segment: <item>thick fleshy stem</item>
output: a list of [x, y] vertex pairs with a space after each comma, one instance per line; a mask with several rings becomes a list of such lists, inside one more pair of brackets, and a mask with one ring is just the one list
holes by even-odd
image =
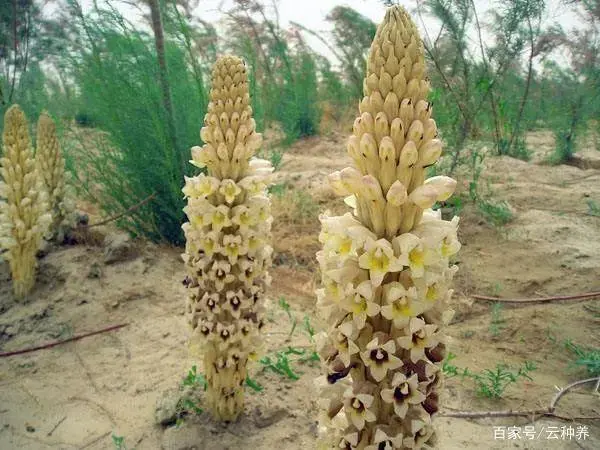
[[5, 112], [3, 139], [3, 156], [0, 160], [0, 248], [7, 249], [6, 256], [10, 265], [14, 294], [17, 299], [23, 298], [33, 288], [35, 281], [36, 255], [42, 238], [48, 227], [51, 217], [47, 212], [47, 195], [43, 186], [41, 176], [36, 169], [32, 153], [27, 121], [25, 115], [18, 105], [13, 105]]
[[426, 77], [422, 42], [410, 17], [402, 7], [394, 6], [388, 10], [371, 46], [363, 96], [347, 147], [355, 166], [332, 174], [329, 178], [335, 193], [346, 197], [346, 203], [354, 207], [354, 213], [335, 217], [323, 215], [320, 238], [323, 248], [317, 255], [321, 271], [323, 287], [317, 291], [319, 312], [330, 328], [319, 337], [319, 350], [327, 374], [321, 381], [325, 389], [321, 398], [321, 447], [370, 450], [430, 448], [436, 440], [431, 418], [437, 410], [441, 375], [440, 365], [446, 353], [442, 328], [452, 315], [446, 304], [452, 292], [449, 286], [457, 267], [450, 265], [450, 259], [460, 248], [457, 236], [458, 217], [448, 222], [431, 209], [437, 201], [445, 201], [453, 192], [457, 182], [445, 176], [426, 178], [426, 170], [440, 158], [442, 147], [427, 97], [430, 87]]
[[62, 156], [54, 122], [47, 112], [43, 110], [38, 120], [36, 138], [36, 153], [35, 157], [36, 167], [41, 177], [47, 192], [49, 211], [52, 216], [52, 221], [48, 231], [48, 238], [56, 238], [58, 242], [62, 241], [66, 231], [74, 225], [74, 210], [73, 195], [66, 182], [65, 161]]
[[188, 275], [186, 284], [188, 288], [187, 317], [192, 330], [192, 343], [201, 347], [207, 384], [206, 403], [215, 418], [227, 421], [235, 420], [243, 410], [244, 388], [247, 361], [259, 350], [259, 331], [262, 326], [263, 295], [270, 282], [268, 272], [271, 262], [270, 232], [272, 220], [266, 189], [273, 168], [267, 160], [252, 158], [261, 144], [261, 135], [256, 132], [250, 104], [246, 63], [237, 57], [226, 56], [218, 59], [212, 72], [212, 86], [207, 113], [200, 134], [205, 146], [192, 148], [192, 165], [206, 169], [207, 173], [186, 179], [183, 192], [187, 199], [187, 205], [184, 209], [189, 221], [182, 226], [186, 237], [186, 251], [183, 255]]

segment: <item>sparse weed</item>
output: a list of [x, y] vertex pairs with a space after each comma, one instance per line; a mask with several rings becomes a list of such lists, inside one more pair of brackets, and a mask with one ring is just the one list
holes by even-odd
[[284, 310], [288, 317], [292, 325], [288, 336], [289, 339], [293, 334], [296, 328], [297, 324], [297, 320], [292, 314], [290, 305], [287, 302], [284, 297], [280, 297], [279, 302], [279, 306]]
[[[128, 450], [128, 449], [125, 442], [125, 437], [123, 436], [117, 436], [113, 433], [111, 436], [113, 445], [114, 445], [115, 450]], [[130, 450], [134, 450], [136, 449], [132, 449]]]
[[510, 370], [508, 366], [504, 364], [497, 364], [494, 370], [490, 369], [486, 369], [479, 373], [472, 372], [467, 368], [461, 369], [450, 362], [457, 357], [454, 353], [449, 352], [442, 366], [443, 373], [449, 378], [459, 376], [472, 379], [475, 383], [478, 395], [493, 399], [498, 399], [502, 397], [505, 391], [508, 386], [515, 383], [521, 378], [525, 378], [532, 381], [529, 373], [537, 369], [533, 362], [527, 361], [515, 372]]
[[600, 376], [600, 349], [596, 349], [587, 347], [583, 347], [575, 344], [570, 340], [565, 340], [565, 347], [573, 353], [575, 357], [573, 363], [575, 366], [584, 367], [587, 371], [591, 377]]
[[593, 216], [600, 217], [600, 205], [593, 200], [589, 198], [586, 202], [588, 206], [588, 210], [587, 214]]
[[484, 396], [488, 398], [497, 399], [501, 398], [506, 388], [511, 384], [516, 383], [519, 378], [525, 378], [532, 381], [528, 373], [536, 369], [535, 365], [532, 362], [526, 361], [523, 367], [519, 368], [517, 372], [511, 372], [507, 365], [497, 364], [495, 370], [486, 369], [479, 374], [470, 374], [471, 378], [476, 382], [478, 395]]
[[507, 202], [505, 201], [494, 202], [489, 200], [479, 199], [477, 202], [478, 209], [486, 220], [497, 227], [504, 225], [513, 219], [513, 214]]
[[311, 219], [318, 216], [319, 210], [319, 206], [314, 200], [312, 196], [303, 189], [294, 190], [293, 201], [295, 208], [294, 213], [294, 217], [296, 220], [303, 221], [309, 218]]
[[510, 140], [505, 138], [501, 138], [498, 143], [499, 151], [501, 155], [505, 155], [525, 161], [530, 161], [532, 156], [532, 152], [527, 148], [525, 141], [522, 137], [517, 137], [510, 148], [508, 147]]
[[294, 372], [290, 365], [291, 361], [288, 357], [291, 354], [297, 354], [292, 347], [288, 347], [288, 350], [278, 351], [273, 355], [267, 355], [260, 359], [259, 363], [263, 365], [263, 370], [270, 370], [278, 374], [294, 381], [298, 380], [300, 376]]
[[285, 193], [288, 188], [288, 183], [286, 182], [285, 183], [281, 183], [270, 185], [268, 189], [268, 193], [281, 198]]

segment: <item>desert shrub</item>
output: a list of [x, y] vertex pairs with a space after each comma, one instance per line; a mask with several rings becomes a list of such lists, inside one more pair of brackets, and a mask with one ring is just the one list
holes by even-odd
[[107, 133], [100, 138], [95, 139], [92, 146], [81, 143], [81, 150], [77, 156], [77, 176], [84, 190], [110, 215], [120, 212], [154, 194], [153, 199], [119, 221], [119, 225], [136, 234], [177, 244], [183, 242], [181, 227], [184, 203], [181, 191], [185, 175], [190, 175], [189, 148], [200, 143], [197, 131], [205, 112], [205, 101], [202, 76], [190, 68], [182, 35], [165, 33], [165, 49], [171, 92], [175, 133], [168, 127], [168, 117], [159, 83], [158, 65], [153, 36], [132, 27], [120, 13], [113, 9], [100, 9], [96, 7], [87, 15], [75, 12], [84, 39], [80, 48], [71, 61], [74, 78], [81, 92], [82, 109], [77, 119], [85, 125], [94, 124]]

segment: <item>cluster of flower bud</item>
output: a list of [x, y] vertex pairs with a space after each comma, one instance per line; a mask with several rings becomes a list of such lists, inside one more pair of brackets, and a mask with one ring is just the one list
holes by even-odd
[[324, 248], [317, 254], [323, 285], [317, 292], [319, 312], [330, 328], [319, 337], [319, 351], [327, 374], [319, 381], [323, 389], [320, 401], [323, 448], [382, 449], [429, 448], [435, 440], [431, 417], [437, 410], [441, 378], [440, 363], [446, 354], [442, 329], [452, 315], [447, 303], [452, 293], [451, 282], [457, 268], [449, 260], [461, 248], [457, 238], [458, 217], [446, 222], [432, 208], [436, 202], [448, 200], [456, 186], [456, 181], [446, 176], [426, 177], [426, 169], [437, 162], [443, 151], [430, 105], [426, 99], [429, 89], [421, 40], [411, 19], [402, 7], [396, 6], [389, 9], [377, 32], [371, 48], [364, 87], [364, 94], [347, 148], [355, 165], [329, 175], [332, 189], [354, 210], [341, 216], [321, 215], [322, 230], [319, 238]]
[[268, 272], [271, 262], [270, 234], [272, 219], [266, 189], [273, 169], [269, 161], [252, 158], [261, 143], [261, 135], [255, 132], [255, 126], [249, 101], [246, 68], [240, 59], [233, 57], [222, 57], [215, 65], [211, 98], [201, 135], [205, 146], [192, 148], [192, 164], [202, 168], [206, 167], [208, 173], [186, 179], [183, 192], [188, 201], [184, 210], [189, 220], [183, 226], [186, 239], [186, 252], [183, 256], [188, 273], [187, 286], [190, 291], [187, 304], [187, 317], [193, 332], [193, 339], [199, 339], [204, 356], [204, 370], [207, 381], [206, 401], [214, 416], [223, 420], [234, 420], [243, 408], [243, 385], [246, 379], [246, 363], [260, 346], [259, 331], [262, 326], [263, 295], [270, 282]]
[[12, 105], [5, 114], [3, 137], [3, 155], [0, 159], [0, 248], [6, 250], [5, 256], [9, 261], [15, 297], [22, 298], [30, 291], [35, 282], [36, 255], [42, 238], [50, 223], [52, 217], [47, 212], [47, 195], [43, 185], [41, 174], [37, 172], [32, 153], [27, 121], [24, 112], [16, 105]]

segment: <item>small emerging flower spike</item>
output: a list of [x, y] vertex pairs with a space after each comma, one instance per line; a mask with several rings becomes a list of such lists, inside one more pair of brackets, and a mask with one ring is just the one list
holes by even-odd
[[37, 171], [32, 153], [27, 121], [25, 115], [18, 105], [13, 105], [5, 112], [3, 138], [3, 155], [0, 159], [0, 248], [8, 250], [6, 256], [10, 265], [14, 294], [17, 299], [23, 298], [32, 288], [35, 282], [36, 254], [43, 236], [47, 230], [52, 217], [48, 212], [47, 196], [41, 174]]
[[48, 197], [49, 212], [52, 216], [52, 222], [49, 229], [49, 238], [56, 238], [60, 243], [63, 239], [65, 233], [73, 224], [73, 214], [74, 206], [71, 193], [66, 183], [65, 162], [60, 150], [60, 146], [57, 136], [55, 123], [45, 111], [40, 114], [37, 126], [35, 160], [37, 169], [44, 184]]
[[243, 410], [247, 360], [258, 351], [260, 329], [262, 325], [263, 297], [270, 280], [268, 272], [271, 262], [270, 232], [271, 228], [270, 202], [266, 190], [273, 169], [269, 161], [253, 158], [262, 141], [262, 136], [256, 132], [250, 104], [247, 67], [239, 57], [226, 56], [218, 58], [212, 73], [212, 86], [208, 108], [200, 134], [205, 146], [192, 148], [192, 165], [206, 169], [207, 173], [186, 179], [183, 192], [188, 201], [185, 210], [189, 221], [182, 226], [186, 237], [186, 252], [183, 256], [188, 276], [187, 318], [192, 330], [192, 342], [202, 348], [205, 374], [207, 382], [206, 403], [213, 416], [218, 420], [233, 421]]
[[324, 288], [317, 290], [319, 311], [330, 327], [319, 338], [319, 351], [325, 366], [326, 384], [319, 404], [325, 408], [320, 415], [322, 437], [318, 448], [387, 449], [432, 448], [436, 439], [431, 419], [438, 409], [441, 367], [445, 352], [443, 328], [452, 314], [447, 305], [456, 268], [449, 260], [461, 249], [457, 237], [458, 219], [443, 221], [440, 213], [430, 209], [435, 203], [450, 198], [457, 184], [452, 178], [442, 176], [426, 179], [426, 170], [440, 159], [442, 146], [427, 98], [430, 87], [426, 75], [422, 41], [412, 20], [403, 7], [395, 6], [388, 9], [383, 22], [378, 28], [370, 50], [362, 100], [347, 147], [354, 165], [329, 175], [332, 188], [354, 211], [341, 216], [321, 215], [322, 231], [319, 238], [324, 248], [317, 254]]

